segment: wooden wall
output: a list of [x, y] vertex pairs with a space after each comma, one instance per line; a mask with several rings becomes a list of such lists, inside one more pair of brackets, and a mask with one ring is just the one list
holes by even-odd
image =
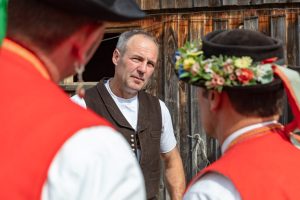
[[173, 9], [192, 8], [211, 7], [232, 6], [254, 5], [278, 4], [293, 3], [295, 3], [300, 2], [300, 0], [136, 0], [136, 1], [140, 6], [143, 10], [152, 10]]

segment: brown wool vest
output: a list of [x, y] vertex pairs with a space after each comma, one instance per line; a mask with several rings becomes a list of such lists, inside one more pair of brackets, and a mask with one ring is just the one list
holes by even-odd
[[160, 142], [162, 126], [161, 108], [160, 107], [159, 100], [143, 91], [139, 92], [138, 96], [139, 104], [138, 113], [137, 132], [133, 129], [121, 112], [108, 92], [104, 84], [104, 78], [97, 85], [87, 90], [84, 100], [85, 100], [87, 107], [93, 110], [98, 114], [110, 121], [116, 128], [126, 139], [135, 153], [138, 147], [141, 151], [140, 165], [144, 176], [147, 194], [147, 199], [157, 196], [159, 187], [160, 175]]

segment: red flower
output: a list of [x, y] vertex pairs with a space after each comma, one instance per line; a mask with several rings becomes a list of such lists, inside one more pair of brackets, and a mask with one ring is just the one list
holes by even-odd
[[261, 60], [261, 64], [274, 63], [276, 61], [277, 61], [278, 58], [277, 57], [274, 57], [266, 59], [262, 61]]
[[249, 69], [245, 68], [241, 68], [241, 69], [236, 70], [236, 74], [238, 79], [242, 84], [245, 84], [250, 83], [248, 82], [254, 78], [254, 74], [253, 71], [252, 71]]

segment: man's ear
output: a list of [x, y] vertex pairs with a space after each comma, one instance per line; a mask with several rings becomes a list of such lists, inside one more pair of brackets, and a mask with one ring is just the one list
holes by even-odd
[[218, 109], [220, 107], [222, 99], [222, 93], [217, 92], [219, 91], [211, 90], [209, 93], [208, 99], [210, 100], [210, 110], [214, 111]]
[[117, 49], [115, 49], [113, 53], [112, 60], [112, 61], [116, 67], [117, 63], [118, 64], [120, 57], [120, 51]]
[[105, 24], [101, 25], [97, 24], [89, 24], [81, 27], [77, 32], [72, 40], [72, 53], [78, 62], [83, 63], [90, 59], [91, 54], [92, 55], [99, 45], [103, 37], [105, 29]]

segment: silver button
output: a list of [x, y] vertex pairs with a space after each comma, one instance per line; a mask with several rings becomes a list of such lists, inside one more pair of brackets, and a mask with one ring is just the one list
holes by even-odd
[[132, 147], [132, 151], [135, 151], [134, 147], [133, 149]]
[[134, 142], [134, 139], [131, 139], [131, 142]]
[[133, 147], [136, 145], [132, 144], [130, 145]]
[[134, 135], [131, 135], [131, 138], [134, 138]]

